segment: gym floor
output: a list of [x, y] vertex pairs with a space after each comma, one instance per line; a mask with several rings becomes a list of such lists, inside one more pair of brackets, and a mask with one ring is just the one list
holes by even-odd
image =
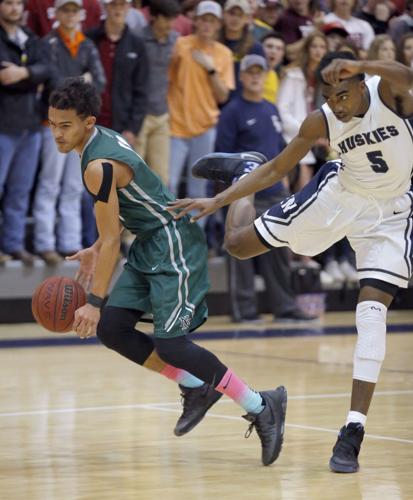
[[179, 391], [173, 383], [135, 365], [92, 340], [80, 342], [73, 334], [59, 335], [49, 333], [34, 324], [0, 325], [1, 402], [0, 421], [0, 498], [17, 500], [124, 500], [271, 499], [294, 500], [403, 500], [413, 498], [413, 369], [412, 365], [413, 315], [411, 311], [390, 311], [387, 354], [368, 419], [360, 457], [361, 470], [358, 474], [340, 475], [329, 472], [328, 462], [338, 430], [344, 422], [349, 406], [355, 333], [353, 313], [330, 313], [317, 323], [285, 325], [271, 324], [269, 316], [262, 325], [235, 325], [224, 317], [211, 318], [195, 338], [229, 365], [253, 387], [259, 390], [274, 388], [282, 383], [288, 388], [289, 399], [284, 447], [278, 460], [269, 468], [260, 464], [260, 444], [256, 435], [243, 439], [248, 423], [241, 418], [243, 411], [227, 398], [222, 398], [199, 426], [186, 436], [177, 439], [172, 431], [181, 409]]

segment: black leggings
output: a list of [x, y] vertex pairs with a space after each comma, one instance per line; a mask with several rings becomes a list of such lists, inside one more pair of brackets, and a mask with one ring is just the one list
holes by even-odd
[[107, 306], [102, 309], [100, 321], [97, 328], [97, 335], [103, 344], [107, 347], [114, 350], [125, 357], [138, 364], [143, 365], [155, 348], [160, 358], [166, 363], [178, 368], [185, 370], [203, 381], [216, 387], [227, 371], [227, 367], [213, 354], [207, 350], [195, 344], [185, 336], [173, 338], [161, 338], [150, 336], [136, 330], [135, 325], [140, 319], [143, 313], [137, 310]]
[[111, 306], [105, 306], [101, 312], [101, 317], [97, 329], [97, 335], [101, 342], [107, 347], [114, 350], [139, 365], [143, 365], [155, 348], [154, 343], [151, 337], [135, 329], [135, 325], [140, 319], [144, 312], [131, 309], [120, 308]]

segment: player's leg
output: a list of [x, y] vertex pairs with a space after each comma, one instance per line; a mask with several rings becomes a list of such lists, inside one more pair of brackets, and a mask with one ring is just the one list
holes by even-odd
[[[340, 189], [337, 179], [337, 172], [340, 167], [340, 162], [327, 162], [304, 188], [298, 193], [285, 199], [272, 207], [255, 221], [255, 210], [252, 196], [235, 201], [230, 206], [226, 222], [225, 246], [230, 253], [238, 258], [243, 259], [262, 254], [274, 247], [288, 246], [297, 253], [305, 255], [315, 255], [323, 251], [336, 241], [340, 235], [344, 235], [346, 220], [340, 201]], [[237, 181], [266, 162], [266, 158], [261, 154], [253, 152], [235, 154], [216, 153], [204, 156], [191, 168], [194, 176], [221, 182], [228, 186]], [[338, 232], [334, 223], [336, 218], [342, 219]]]
[[353, 360], [353, 378], [350, 411], [347, 416], [346, 425], [341, 428], [337, 441], [333, 449], [333, 454], [330, 460], [330, 469], [335, 472], [351, 473], [358, 471], [359, 467], [358, 459], [368, 412], [385, 354], [386, 336], [386, 321], [387, 311], [398, 289], [396, 285], [375, 279], [362, 279], [360, 283], [361, 287], [356, 312], [356, 322], [358, 337]]
[[185, 370], [171, 365], [163, 361], [156, 351], [152, 337], [136, 330], [135, 326], [142, 315], [141, 311], [110, 306], [106, 306], [102, 311], [101, 319], [98, 326], [97, 334], [102, 343], [107, 347], [145, 368], [155, 372], [175, 382], [179, 385], [184, 403], [183, 413], [179, 418], [174, 429], [175, 435], [180, 436], [189, 432], [200, 422], [208, 410], [222, 395], [212, 387]]
[[204, 381], [221, 393], [226, 395], [243, 408], [247, 413], [244, 417], [251, 423], [250, 430], [255, 427], [261, 441], [262, 451], [262, 461], [263, 465], [269, 465], [275, 461], [281, 450], [283, 439], [287, 397], [286, 389], [280, 385], [276, 390], [258, 392], [252, 389], [230, 368], [225, 365], [211, 352], [191, 342], [186, 335], [169, 338], [155, 337], [155, 343], [158, 354], [165, 362], [181, 368]]
[[132, 361], [146, 368], [159, 373], [185, 387], [192, 388], [203, 386], [203, 382], [182, 370], [168, 365], [162, 361], [156, 353], [154, 343], [151, 337], [135, 329], [135, 327], [144, 313], [138, 310], [109, 306], [102, 308], [101, 318], [97, 330], [97, 334], [102, 343], [107, 347], [117, 352]]
[[249, 196], [236, 201], [230, 205], [227, 216], [225, 226], [225, 237], [224, 244], [226, 249], [231, 255], [240, 259], [245, 259], [268, 252], [269, 248], [261, 242], [258, 236], [253, 223], [256, 216], [254, 205], [254, 196]]
[[[127, 266], [115, 285], [107, 304], [102, 310], [100, 321], [97, 328], [97, 335], [104, 345], [125, 357], [138, 364], [176, 382], [180, 387], [182, 392], [192, 401], [196, 401], [199, 412], [203, 412], [203, 416], [209, 407], [220, 398], [221, 394], [216, 392], [202, 381], [184, 370], [170, 365], [162, 361], [156, 352], [152, 337], [140, 332], [135, 329], [136, 324], [141, 318], [143, 310], [149, 310], [150, 304], [148, 298], [148, 286], [139, 274]], [[178, 436], [190, 431], [200, 420], [197, 415], [186, 415], [187, 428], [179, 428], [179, 433], [175, 431]]]
[[[263, 454], [262, 458], [265, 465], [272, 463], [280, 452], [283, 436], [286, 400], [286, 391], [281, 386], [278, 390], [259, 393], [251, 389], [230, 369], [221, 362], [214, 354], [190, 341], [187, 337], [187, 333], [195, 329], [206, 319], [207, 311], [205, 296], [208, 289], [207, 249], [202, 232], [198, 226], [182, 221], [174, 225], [170, 235], [168, 253], [171, 257], [171, 261], [164, 260], [162, 264], [162, 272], [152, 275], [150, 281], [150, 293], [154, 318], [156, 350], [163, 361], [171, 365], [182, 369], [215, 388], [219, 392], [230, 397], [246, 410], [248, 419], [255, 425], [262, 441]], [[196, 405], [191, 402], [189, 411], [196, 411]], [[148, 255], [147, 248], [144, 255]]]
[[[411, 221], [413, 210], [413, 192], [396, 199], [382, 200], [379, 206], [367, 198], [354, 195], [355, 200], [350, 200], [352, 205], [358, 208], [359, 214], [348, 234], [349, 241], [356, 253], [357, 266], [361, 288], [356, 313], [356, 319], [358, 338], [354, 357], [353, 386], [350, 411], [345, 426], [341, 431], [330, 462], [331, 470], [338, 472], [355, 472], [359, 468], [358, 455], [364, 432], [367, 414], [385, 354], [386, 326], [387, 310], [399, 287], [406, 288], [412, 273], [413, 265], [413, 256], [411, 252], [413, 240], [413, 227]], [[393, 214], [396, 206], [398, 212]]]

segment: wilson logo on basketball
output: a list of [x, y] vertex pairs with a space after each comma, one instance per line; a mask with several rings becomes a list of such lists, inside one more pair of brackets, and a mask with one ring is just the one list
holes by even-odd
[[71, 278], [59, 276], [52, 276], [43, 281], [34, 291], [32, 299], [32, 312], [34, 317], [39, 324], [50, 331], [57, 333], [64, 333], [71, 330], [74, 320], [75, 311], [86, 303], [86, 295], [82, 286]]
[[65, 320], [67, 315], [69, 305], [72, 303], [73, 297], [73, 288], [70, 284], [64, 286], [64, 293], [63, 300], [60, 317], [60, 320]]

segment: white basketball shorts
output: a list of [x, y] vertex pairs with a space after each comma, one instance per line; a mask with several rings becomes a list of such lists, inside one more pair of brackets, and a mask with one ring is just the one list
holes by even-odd
[[340, 184], [337, 173], [341, 163], [332, 161], [325, 164], [308, 184], [300, 191], [272, 207], [254, 222], [257, 234], [263, 244], [270, 248], [287, 246], [297, 254], [312, 256], [319, 254], [346, 236], [356, 254], [356, 261], [359, 279], [375, 278], [407, 289], [413, 270], [413, 190], [400, 197], [383, 200], [377, 200], [370, 196], [353, 193], [347, 190]]

